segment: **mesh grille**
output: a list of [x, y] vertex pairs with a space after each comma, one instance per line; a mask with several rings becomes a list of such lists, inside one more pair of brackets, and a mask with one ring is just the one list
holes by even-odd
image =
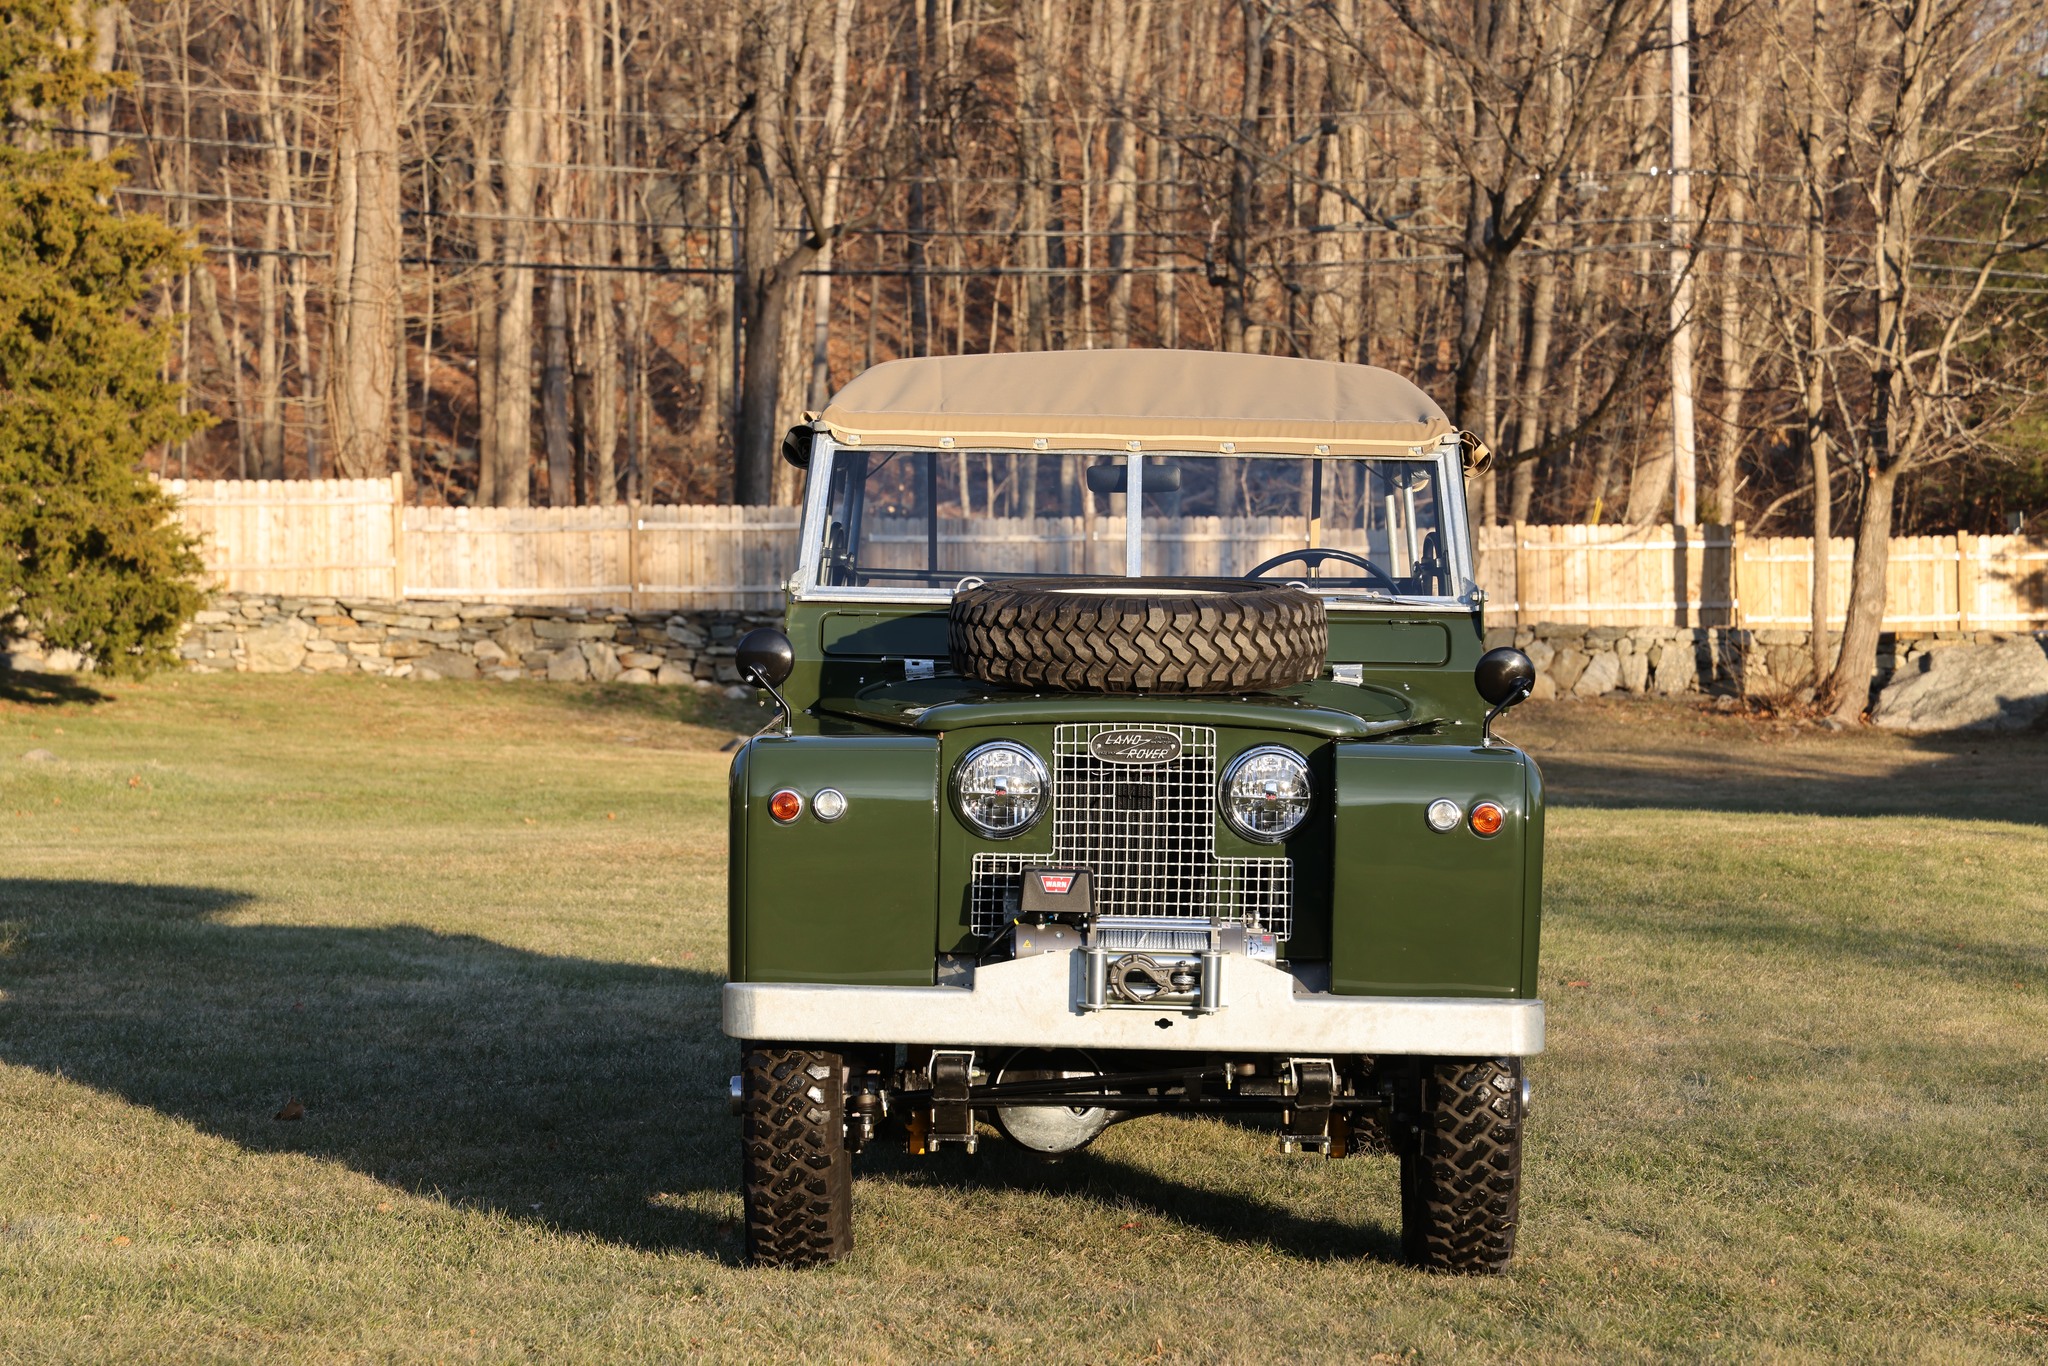
[[[1291, 931], [1291, 866], [1286, 858], [1218, 859], [1214, 852], [1216, 769], [1216, 739], [1212, 728], [1171, 725], [1138, 726], [1092, 723], [1057, 726], [1054, 749], [1054, 851], [1052, 855], [976, 854], [970, 902], [972, 929], [984, 937], [995, 934], [1017, 911], [1021, 869], [1036, 866], [1078, 865], [1092, 870], [1096, 910], [1102, 917], [1157, 917], [1206, 922], [1215, 919], [1261, 926], [1285, 939]], [[1180, 757], [1162, 764], [1111, 763], [1095, 757], [1090, 742], [1105, 732], [1133, 730], [1169, 733], [1181, 743]]]

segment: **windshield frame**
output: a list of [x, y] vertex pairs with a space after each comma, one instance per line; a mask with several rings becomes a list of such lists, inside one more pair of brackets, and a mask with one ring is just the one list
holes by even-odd
[[[1468, 610], [1475, 605], [1478, 588], [1473, 560], [1461, 447], [1457, 435], [1447, 435], [1431, 447], [1415, 447], [1391, 459], [1430, 461], [1436, 468], [1445, 544], [1455, 590], [1447, 596], [1391, 595], [1364, 589], [1329, 589], [1317, 594], [1330, 608], [1387, 610]], [[825, 585], [819, 583], [824, 521], [829, 514], [830, 474], [841, 445], [825, 431], [815, 432], [807, 468], [797, 569], [789, 585], [792, 600], [804, 602], [887, 603], [943, 605], [950, 602], [958, 586], [883, 585], [879, 586]], [[1221, 458], [1218, 453], [1170, 449], [1142, 451], [1144, 457], [1207, 460]], [[1135, 452], [1106, 447], [1073, 453], [1126, 461]], [[1317, 579], [1271, 577], [1265, 582], [1294, 584], [1314, 593]], [[1331, 457], [1244, 451], [1259, 458], [1310, 460]], [[980, 575], [964, 574], [963, 581], [982, 581]], [[1370, 460], [1372, 456], [1342, 458]]]

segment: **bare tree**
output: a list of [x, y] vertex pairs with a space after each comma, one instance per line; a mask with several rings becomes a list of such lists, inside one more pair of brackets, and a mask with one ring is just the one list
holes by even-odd
[[330, 390], [336, 464], [345, 476], [363, 477], [384, 471], [391, 431], [400, 299], [400, 224], [398, 0], [350, 0], [342, 10], [335, 158], [335, 248], [330, 355], [336, 358], [335, 381]]
[[[1819, 697], [1839, 717], [1854, 718], [1866, 705], [1885, 608], [1887, 568], [1896, 492], [1902, 477], [1983, 438], [1981, 397], [1992, 381], [1973, 367], [1966, 350], [1991, 330], [1980, 314], [1994, 270], [2007, 258], [2043, 244], [2020, 238], [2025, 190], [2048, 150], [2048, 128], [2032, 117], [2022, 91], [2009, 86], [2002, 100], [1978, 97], [2015, 55], [2019, 39], [2037, 23], [2029, 12], [1991, 13], [1970, 0], [1897, 0], [1873, 6], [1867, 37], [1885, 96], [1877, 119], [1847, 125], [1850, 155], [1872, 228], [1859, 284], [1869, 326], [1853, 347], [1868, 369], [1867, 416], [1857, 439], [1861, 498], [1849, 603], [1839, 655]], [[1992, 236], [1977, 251], [1961, 290], [1932, 282], [1930, 248], [1941, 223], [1969, 202], [1964, 196], [1942, 203], [1929, 194], [1934, 178], [1950, 169], [2005, 188]]]
[[[789, 291], [822, 249], [842, 232], [842, 224], [824, 222], [819, 190], [795, 132], [790, 88], [806, 77], [806, 49], [800, 42], [790, 5], [764, 0], [743, 17], [742, 74], [747, 83], [738, 126], [743, 142], [745, 196], [742, 277], [746, 292], [741, 404], [735, 442], [735, 501], [766, 504], [773, 493], [774, 459], [781, 435], [776, 407], [782, 377], [783, 333]], [[792, 195], [801, 203], [806, 221], [794, 246], [783, 246], [781, 211]]]

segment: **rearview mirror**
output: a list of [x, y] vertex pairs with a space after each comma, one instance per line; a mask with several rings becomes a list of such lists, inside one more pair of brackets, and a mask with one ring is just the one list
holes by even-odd
[[781, 446], [781, 457], [789, 464], [798, 469], [808, 469], [811, 459], [813, 442], [816, 434], [810, 423], [802, 423], [793, 427], [785, 434]]
[[750, 632], [739, 641], [735, 650], [735, 663], [742, 676], [753, 679], [770, 688], [777, 687], [791, 675], [794, 662], [792, 642], [782, 630], [774, 627], [762, 627]]
[[1536, 671], [1533, 662], [1527, 654], [1511, 647], [1499, 647], [1486, 652], [1477, 663], [1474, 673], [1475, 685], [1481, 697], [1491, 706], [1498, 708], [1520, 701], [1533, 689]]

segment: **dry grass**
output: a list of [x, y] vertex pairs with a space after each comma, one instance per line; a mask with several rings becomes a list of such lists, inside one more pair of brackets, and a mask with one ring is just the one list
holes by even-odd
[[1543, 755], [1554, 793], [1545, 974], [1553, 1050], [1538, 1061], [1522, 1255], [1512, 1276], [1481, 1282], [1419, 1277], [1391, 1262], [1397, 1211], [1389, 1159], [1283, 1159], [1257, 1127], [1153, 1119], [1116, 1128], [1085, 1156], [1050, 1168], [986, 1146], [980, 1159], [875, 1156], [860, 1168], [855, 1258], [820, 1274], [741, 1269], [716, 991], [722, 950], [723, 715], [685, 725], [650, 691], [188, 676], [105, 692], [15, 686], [0, 710], [0, 1359], [668, 1359], [676, 1356], [1022, 1360], [2048, 1358], [2048, 923], [2048, 744], [2037, 738], [1950, 745], [1757, 726], [1670, 703], [1534, 707], [1504, 728]]

